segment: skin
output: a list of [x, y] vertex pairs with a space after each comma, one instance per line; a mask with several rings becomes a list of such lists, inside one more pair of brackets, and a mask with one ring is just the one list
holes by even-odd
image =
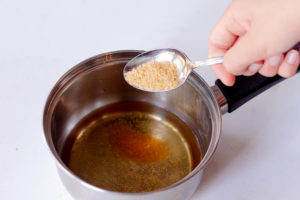
[[299, 50], [290, 50], [294, 45], [300, 41], [300, 0], [233, 0], [229, 6], [215, 26], [210, 35], [208, 52], [210, 57], [224, 56], [224, 63], [212, 66], [213, 71], [225, 85], [230, 86], [234, 84], [236, 75], [240, 75], [251, 76], [258, 72], [264, 76], [271, 77], [277, 74], [287, 78], [293, 76], [297, 71], [300, 61]]

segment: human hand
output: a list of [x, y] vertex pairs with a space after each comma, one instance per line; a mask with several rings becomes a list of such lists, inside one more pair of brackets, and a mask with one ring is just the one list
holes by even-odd
[[258, 72], [263, 75], [269, 77], [274, 76], [278, 74], [284, 77], [289, 77], [294, 75], [298, 68], [300, 61], [299, 50], [288, 50], [293, 47], [296, 43], [300, 41], [300, 0], [233, 0], [212, 31], [209, 40], [209, 57], [213, 57], [224, 56], [223, 64], [214, 65], [212, 68], [215, 73], [225, 85], [232, 86], [235, 81], [235, 75], [242, 75], [249, 76]]

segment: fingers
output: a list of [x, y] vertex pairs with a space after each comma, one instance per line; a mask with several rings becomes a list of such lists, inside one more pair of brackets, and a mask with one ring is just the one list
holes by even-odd
[[263, 65], [259, 70], [259, 73], [264, 76], [268, 77], [272, 77], [276, 75], [280, 66], [280, 65], [282, 62], [284, 57], [283, 54], [279, 54], [279, 55], [272, 56], [266, 59]]
[[212, 65], [212, 69], [216, 75], [225, 85], [230, 86], [234, 85], [235, 81], [235, 76], [232, 74], [226, 71], [223, 65], [224, 64], [218, 64], [213, 66]]
[[[239, 36], [245, 34], [246, 30], [246, 29], [239, 24], [232, 15], [231, 9], [233, 8], [229, 7], [225, 12], [212, 31], [210, 35], [208, 49], [208, 57], [216, 57], [223, 56], [227, 50], [231, 48], [231, 47], [235, 42]], [[217, 64], [219, 65], [212, 66], [212, 68], [217, 77], [226, 85], [228, 86], [232, 86], [234, 84], [235, 80], [235, 76], [231, 73], [230, 73], [225, 69], [223, 64]]]
[[216, 57], [223, 56], [228, 49], [232, 47], [233, 43], [234, 44], [238, 37], [246, 33], [246, 28], [242, 26], [238, 22], [233, 15], [233, 5], [232, 5], [230, 6], [229, 6], [215, 26], [210, 34], [208, 47], [209, 51], [208, 50], [209, 57]]
[[246, 72], [243, 73], [244, 76], [251, 76], [258, 72], [262, 75], [268, 77], [272, 77], [278, 74], [279, 75], [286, 78], [293, 76], [297, 71], [299, 67], [300, 61], [300, 55], [299, 51], [295, 50], [290, 50], [286, 55], [282, 54], [275, 55], [268, 58], [263, 61], [256, 62], [252, 64], [247, 68]]
[[[257, 73], [258, 72], [262, 75], [268, 77], [272, 77], [278, 74], [283, 77], [288, 78], [294, 75], [297, 71], [299, 67], [300, 63], [300, 55], [299, 51], [295, 50], [290, 50], [285, 56], [282, 54], [275, 55], [268, 58], [263, 61], [259, 61], [252, 64], [247, 68], [245, 72], [242, 73], [242, 75], [247, 76], [251, 76]], [[235, 79], [235, 75], [232, 74], [227, 71], [222, 64], [220, 64], [212, 67], [212, 68], [215, 73], [225, 85], [230, 86], [234, 85]]]
[[258, 72], [263, 65], [263, 61], [259, 61], [257, 62], [256, 62], [252, 64], [248, 67], [247, 71], [242, 74], [245, 76], [251, 76]]
[[260, 41], [256, 38], [258, 36], [254, 33], [251, 33], [251, 30], [244, 35], [240, 37], [239, 38], [232, 47], [228, 50], [224, 56], [224, 65], [226, 69], [236, 75], [243, 74], [252, 63], [263, 59], [263, 58], [267, 57], [265, 51], [266, 49]]
[[291, 50], [286, 54], [285, 58], [280, 66], [279, 71], [278, 69], [278, 74], [283, 77], [287, 78], [293, 76], [296, 72], [299, 66], [300, 60], [300, 58], [299, 51], [295, 50]]
[[[299, 51], [289, 51], [286, 56], [280, 53], [285, 51], [290, 48], [295, 41], [299, 41], [299, 30], [297, 24], [298, 22], [290, 12], [284, 14], [272, 15], [270, 18], [265, 16], [265, 8], [269, 8], [272, 10], [281, 9], [283, 5], [277, 1], [269, 1], [273, 4], [270, 8], [268, 3], [262, 3], [261, 7], [252, 6], [252, 1], [233, 1], [223, 15], [215, 27], [210, 35], [208, 52], [210, 57], [216, 57], [223, 56], [224, 60], [223, 63], [212, 67], [213, 71], [221, 80], [225, 84], [229, 86], [233, 84], [235, 80], [234, 75], [244, 75], [249, 76], [258, 72], [263, 75], [270, 77], [278, 74], [285, 77], [289, 77], [296, 73], [300, 60]], [[292, 36], [287, 37], [283, 30]], [[289, 19], [285, 15], [291, 16]]]

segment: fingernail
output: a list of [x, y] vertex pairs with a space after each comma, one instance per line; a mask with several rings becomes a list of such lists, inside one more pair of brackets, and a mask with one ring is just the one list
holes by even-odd
[[287, 61], [287, 63], [292, 65], [295, 64], [296, 61], [299, 54], [297, 50], [292, 50], [286, 55], [287, 59], [286, 57]]
[[269, 57], [268, 59], [268, 63], [272, 66], [278, 66], [280, 64], [282, 57], [282, 55], [277, 55], [275, 56]]
[[252, 64], [248, 67], [248, 70], [251, 72], [256, 72], [261, 68], [262, 64], [260, 63], [254, 63]]

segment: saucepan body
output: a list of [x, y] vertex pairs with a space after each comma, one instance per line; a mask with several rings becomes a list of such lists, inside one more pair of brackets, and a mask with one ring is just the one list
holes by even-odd
[[[119, 51], [102, 54], [86, 60], [72, 68], [64, 75], [60, 79], [53, 88], [47, 100], [43, 117], [44, 133], [47, 145], [56, 163], [59, 175], [63, 183], [69, 192], [75, 199], [96, 200], [96, 199], [129, 200], [139, 199], [148, 200], [152, 199], [159, 200], [164, 200], [168, 199], [177, 200], [189, 199], [196, 190], [200, 182], [203, 171], [216, 150], [221, 131], [221, 118], [222, 112], [219, 105], [220, 103], [222, 108], [226, 108], [226, 104], [220, 92], [217, 88], [211, 89], [199, 75], [193, 72], [182, 86], [169, 92], [155, 93], [144, 92], [136, 89], [128, 85], [124, 80], [122, 74], [123, 68], [126, 63], [142, 51], [137, 51], [129, 50], [127, 51]], [[149, 192], [140, 192], [130, 193], [111, 191], [93, 185], [77, 176], [67, 165], [61, 157], [63, 146], [70, 133], [79, 122], [90, 113], [100, 108], [118, 102], [143, 102], [151, 104], [174, 114], [190, 127], [193, 131], [196, 142], [198, 144], [202, 154], [201, 159], [189, 174], [175, 183], [167, 187]]]

